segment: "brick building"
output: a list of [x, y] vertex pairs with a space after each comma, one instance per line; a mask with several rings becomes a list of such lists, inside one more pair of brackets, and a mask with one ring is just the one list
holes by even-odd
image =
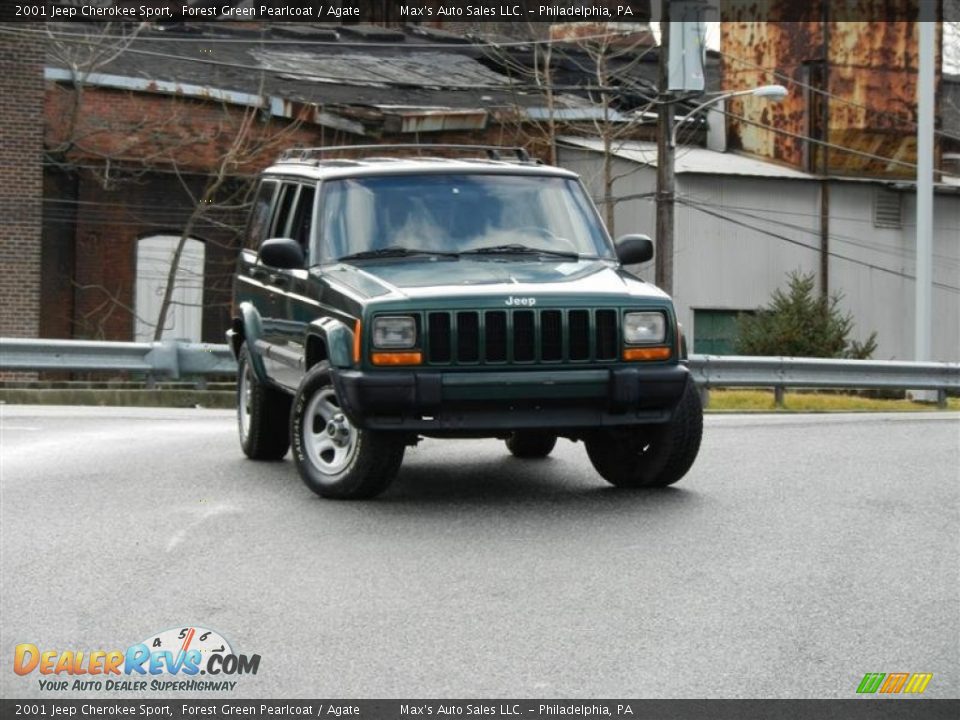
[[[152, 25], [134, 35], [122, 26], [79, 25], [9, 26], [0, 35], [0, 88], [16, 103], [5, 103], [0, 178], [5, 212], [17, 222], [3, 226], [0, 242], [4, 263], [0, 280], [0, 335], [122, 340], [151, 339], [171, 257], [182, 235], [190, 235], [181, 257], [172, 321], [163, 335], [220, 343], [228, 323], [232, 275], [251, 177], [287, 147], [383, 143], [464, 143], [523, 144], [546, 158], [542, 140], [531, 125], [544, 116], [543, 94], [514, 70], [536, 61], [528, 45], [493, 50], [437, 27], [303, 24], [182, 23], [171, 26]], [[589, 91], [575, 88], [596, 81], [568, 57], [556, 70], [564, 89], [552, 98], [554, 110], [578, 121], [591, 121], [597, 110]], [[656, 73], [656, 51], [631, 68], [637, 87], [652, 88]], [[620, 96], [618, 121], [627, 122], [634, 98]], [[653, 131], [646, 120], [637, 124], [640, 134]]]
[[[274, 25], [264, 28], [222, 24], [151, 28], [134, 37], [103, 35], [100, 26], [49, 26], [51, 37], [42, 28], [20, 25], [0, 35], [0, 90], [16, 102], [4, 102], [0, 156], [0, 206], [7, 221], [0, 230], [0, 336], [35, 336], [55, 338], [150, 339], [149, 318], [165, 278], [144, 276], [145, 242], [165, 237], [170, 248], [191, 222], [189, 237], [198, 240], [200, 282], [178, 277], [178, 284], [194, 285], [188, 304], [201, 306], [187, 336], [219, 343], [228, 322], [230, 286], [238, 239], [245, 217], [242, 191], [250, 177], [287, 147], [384, 142], [514, 142], [516, 126], [508, 111], [533, 100], [506, 88], [506, 79], [478, 62], [473, 51], [443, 33], [357, 26], [338, 32], [332, 28]], [[228, 176], [207, 199], [202, 198], [221, 169]]]
[[0, 97], [4, 98], [0, 111], [0, 165], [3, 175], [0, 185], [0, 214], [4, 219], [0, 227], [0, 336], [30, 337], [38, 333], [41, 299], [41, 199], [43, 188], [42, 154], [43, 148], [43, 126], [37, 119], [42, 117], [44, 98], [43, 70], [44, 58], [42, 46], [27, 39], [2, 37], [0, 41], [0, 65], [5, 69], [0, 75]]

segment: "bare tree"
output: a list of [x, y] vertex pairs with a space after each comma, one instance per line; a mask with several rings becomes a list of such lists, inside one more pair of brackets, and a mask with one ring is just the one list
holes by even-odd
[[[943, 21], [942, 48], [942, 63], [943, 71], [949, 74], [960, 75], [960, 21]], [[960, 0], [954, 0], [958, 12], [960, 12]]]
[[257, 125], [261, 113], [259, 108], [247, 108], [242, 114], [239, 125], [225, 151], [218, 157], [216, 165], [208, 175], [202, 191], [195, 195], [180, 173], [176, 159], [171, 159], [185, 192], [191, 197], [193, 209], [185, 223], [172, 258], [154, 332], [154, 341], [161, 340], [172, 300], [183, 251], [197, 224], [214, 210], [235, 209], [245, 208], [249, 203], [249, 194], [253, 187], [253, 182], [238, 183], [224, 195], [222, 191], [230, 179], [238, 177], [238, 172], [257, 163], [260, 158], [275, 156], [279, 150], [288, 146], [299, 128], [300, 122], [294, 121], [271, 132], [260, 129]]
[[[602, 142], [604, 150], [600, 184], [602, 189], [599, 199], [609, 231], [615, 233], [615, 207], [619, 201], [614, 192], [615, 182], [629, 173], [614, 173], [615, 154], [623, 142], [640, 137], [642, 127], [649, 124], [648, 112], [653, 105], [652, 99], [642, 108], [626, 108], [623, 102], [624, 96], [641, 97], [646, 89], [637, 80], [639, 64], [655, 49], [652, 39], [640, 26], [627, 29], [586, 29], [584, 36], [537, 42], [531, 45], [529, 62], [525, 62], [506, 50], [495, 45], [489, 46], [488, 54], [506, 73], [516, 94], [515, 121], [528, 145], [545, 149], [547, 159], [552, 165], [557, 163], [557, 139], [564, 133], [594, 137]], [[562, 66], [582, 78], [578, 85], [567, 86], [558, 81], [557, 68]], [[542, 108], [532, 115], [528, 110], [529, 95], [535, 92], [543, 101]]]
[[[156, 171], [173, 172], [189, 202], [189, 214], [178, 216], [179, 236], [168, 268], [161, 302], [156, 319], [137, 317], [135, 309], [122, 301], [116, 289], [94, 284], [79, 284], [70, 278], [77, 290], [100, 292], [104, 302], [76, 320], [103, 330], [105, 318], [120, 312], [151, 328], [155, 340], [160, 340], [172, 306], [177, 303], [175, 296], [185, 246], [201, 226], [236, 232], [239, 228], [222, 220], [226, 216], [239, 217], [245, 215], [257, 170], [290, 144], [303, 125], [300, 119], [269, 119], [261, 106], [240, 106], [207, 98], [204, 102], [218, 106], [217, 119], [200, 124], [187, 122], [196, 111], [196, 100], [171, 95], [163, 98], [163, 112], [157, 113], [158, 95], [124, 91], [124, 112], [106, 116], [86, 97], [98, 74], [128, 50], [145, 24], [108, 23], [83, 27], [64, 36], [53, 25], [46, 28], [47, 49], [53, 63], [69, 71], [67, 84], [54, 99], [62, 106], [64, 122], [54, 124], [48, 133], [47, 157], [49, 163], [69, 173], [82, 169], [92, 174], [106, 190], [127, 182], [135, 182]], [[264, 98], [264, 79], [261, 75], [258, 96]], [[205, 244], [217, 243], [208, 237]]]
[[99, 24], [78, 23], [68, 38], [62, 38], [51, 25], [45, 25], [45, 37], [47, 52], [55, 63], [69, 71], [71, 87], [70, 103], [65, 122], [60, 130], [60, 142], [47, 149], [47, 155], [56, 162], [68, 155], [87, 139], [87, 134], [79, 130], [85, 88], [89, 83], [90, 77], [118, 58], [129, 47], [146, 25], [142, 22], [132, 26], [128, 23], [107, 23]]
[[625, 121], [620, 120], [621, 114], [613, 109], [614, 93], [625, 90], [636, 91], [633, 73], [637, 64], [653, 50], [653, 44], [639, 47], [634, 43], [627, 42], [618, 47], [613, 36], [608, 36], [584, 43], [589, 64], [588, 69], [594, 70], [598, 91], [597, 97], [602, 115], [592, 118], [592, 128], [594, 135], [600, 138], [603, 146], [602, 185], [605, 220], [611, 234], [615, 234], [615, 207], [618, 201], [614, 194], [614, 183], [630, 172], [635, 172], [636, 168], [618, 175], [613, 172], [615, 154], [624, 140], [633, 139], [636, 135], [637, 124], [645, 124], [647, 114], [654, 105], [652, 99], [644, 106], [633, 111]]

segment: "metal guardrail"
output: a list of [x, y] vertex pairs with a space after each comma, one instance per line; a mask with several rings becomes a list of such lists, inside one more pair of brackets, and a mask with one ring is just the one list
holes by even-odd
[[236, 364], [229, 347], [224, 344], [193, 343], [177, 341], [143, 342], [118, 342], [0, 338], [0, 371], [54, 371], [129, 372], [145, 374], [148, 380], [159, 378], [176, 380], [182, 377], [236, 374]]
[[938, 405], [945, 406], [947, 390], [960, 390], [960, 363], [884, 361], [811, 358], [693, 355], [689, 357], [688, 365], [695, 380], [703, 391], [719, 387], [754, 387], [773, 388], [777, 405], [783, 405], [783, 394], [786, 388], [833, 388], [911, 390], [927, 390], [937, 392]]
[[[856, 388], [929, 390], [936, 391], [942, 404], [948, 390], [960, 390], [960, 363], [822, 359], [814, 358], [691, 355], [687, 363], [697, 384], [705, 390], [718, 387], [750, 387], [773, 388], [779, 401], [785, 388]], [[0, 371], [123, 371], [146, 374], [147, 380], [231, 374], [236, 373], [236, 364], [228, 345], [172, 341], [150, 342], [117, 342], [0, 338]]]
[[762, 387], [781, 386], [815, 388], [824, 387], [940, 389], [960, 389], [960, 363], [916, 362], [807, 358], [694, 355], [690, 357], [688, 365], [697, 383], [706, 387]]

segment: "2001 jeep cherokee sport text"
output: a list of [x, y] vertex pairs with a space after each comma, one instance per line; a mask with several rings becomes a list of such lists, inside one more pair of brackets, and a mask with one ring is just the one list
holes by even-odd
[[521, 458], [546, 458], [559, 436], [584, 442], [593, 467], [609, 482], [622, 487], [663, 486], [677, 482], [691, 467], [700, 446], [703, 410], [684, 361], [681, 336], [670, 297], [621, 268], [653, 257], [651, 240], [634, 234], [612, 242], [575, 173], [529, 161], [521, 150], [471, 148], [472, 158], [383, 157], [324, 159], [330, 148], [287, 151], [261, 178], [238, 267], [230, 342], [238, 361], [238, 422], [242, 449], [252, 459], [280, 459], [290, 447], [302, 480], [316, 493], [329, 498], [369, 498], [384, 490], [398, 471], [406, 447], [424, 438], [493, 437], [504, 439], [510, 452]]

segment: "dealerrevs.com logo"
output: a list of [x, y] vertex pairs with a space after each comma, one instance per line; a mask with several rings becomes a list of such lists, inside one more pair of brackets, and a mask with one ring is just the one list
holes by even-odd
[[13, 670], [17, 675], [36, 678], [41, 691], [110, 691], [115, 692], [170, 691], [231, 691], [239, 682], [234, 677], [242, 675], [255, 675], [258, 671], [261, 658], [259, 654], [237, 654], [224, 637], [215, 631], [195, 626], [165, 630], [127, 648], [108, 650], [101, 649], [65, 650], [42, 649], [34, 643], [22, 643], [15, 646]]

